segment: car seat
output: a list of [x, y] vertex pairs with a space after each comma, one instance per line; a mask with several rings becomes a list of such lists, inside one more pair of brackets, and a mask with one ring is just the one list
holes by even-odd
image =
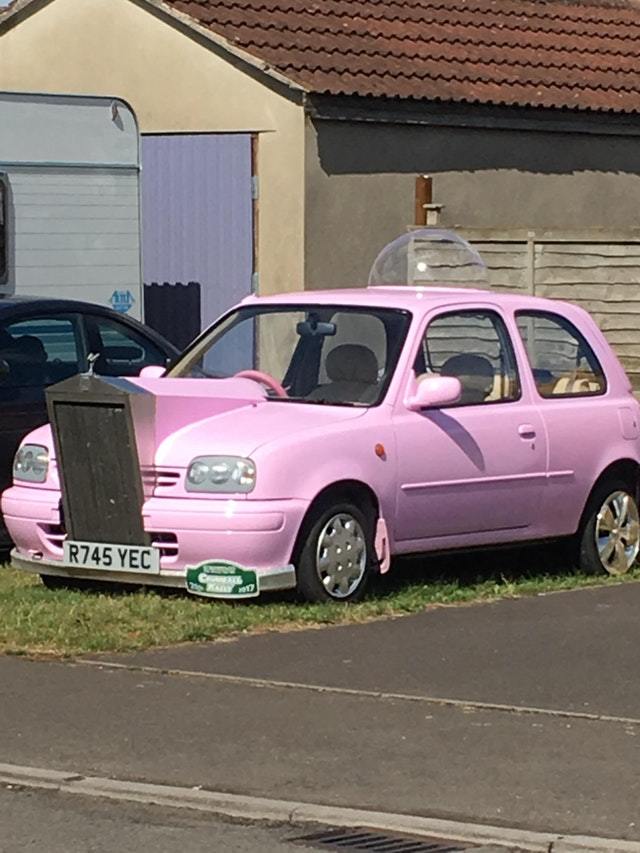
[[555, 384], [551, 392], [552, 395], [576, 395], [597, 393], [603, 390], [602, 382], [594, 374], [580, 375], [576, 373], [570, 375], [561, 377]]
[[0, 360], [7, 361], [8, 358], [13, 349], [15, 342], [13, 337], [4, 329], [0, 328]]
[[46, 374], [47, 353], [40, 339], [31, 335], [23, 335], [15, 340], [7, 357], [11, 369], [12, 385], [17, 386], [23, 386], [28, 387], [41, 386], [45, 384]]
[[375, 399], [378, 389], [378, 363], [373, 351], [364, 345], [356, 344], [342, 344], [330, 351], [325, 361], [325, 369], [330, 382], [319, 386], [306, 396], [308, 400], [322, 399], [331, 402], [371, 402]]
[[443, 365], [440, 372], [442, 376], [456, 377], [460, 380], [462, 388], [460, 403], [467, 404], [484, 402], [491, 393], [494, 386], [494, 369], [489, 360], [485, 357], [473, 354], [458, 354], [447, 359]]
[[14, 343], [14, 338], [4, 329], [0, 327], [0, 353], [12, 347]]

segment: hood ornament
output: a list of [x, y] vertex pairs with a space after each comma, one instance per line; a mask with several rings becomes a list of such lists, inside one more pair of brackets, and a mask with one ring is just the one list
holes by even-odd
[[100, 356], [100, 353], [89, 353], [87, 357], [88, 367], [87, 371], [83, 375], [91, 377], [95, 375], [94, 373], [95, 364]]

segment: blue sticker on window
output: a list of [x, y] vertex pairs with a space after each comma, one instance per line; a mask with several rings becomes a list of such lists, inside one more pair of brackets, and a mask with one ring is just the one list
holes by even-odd
[[128, 289], [127, 291], [121, 290], [115, 290], [113, 293], [109, 301], [113, 309], [119, 313], [128, 313], [136, 301], [132, 293]]

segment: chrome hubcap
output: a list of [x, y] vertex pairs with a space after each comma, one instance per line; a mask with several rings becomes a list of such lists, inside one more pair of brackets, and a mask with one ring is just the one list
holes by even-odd
[[622, 491], [616, 491], [607, 498], [597, 516], [595, 532], [596, 542], [601, 563], [607, 572], [617, 575], [626, 573], [634, 563], [640, 547], [640, 528], [638, 508], [632, 496]]
[[316, 556], [316, 570], [319, 578], [328, 594], [334, 598], [346, 598], [358, 587], [365, 573], [367, 565], [367, 549], [365, 536], [362, 528], [356, 519], [348, 513], [339, 513], [328, 520], [319, 535]]

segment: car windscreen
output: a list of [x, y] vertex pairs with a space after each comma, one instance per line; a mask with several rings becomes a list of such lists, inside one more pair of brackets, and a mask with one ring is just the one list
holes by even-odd
[[281, 393], [271, 391], [270, 396], [297, 402], [325, 404], [372, 406], [383, 399], [405, 340], [410, 320], [409, 312], [393, 309], [327, 305], [244, 306], [225, 316], [192, 346], [169, 371], [169, 377], [190, 377], [227, 378], [246, 371], [256, 371], [274, 381]]

